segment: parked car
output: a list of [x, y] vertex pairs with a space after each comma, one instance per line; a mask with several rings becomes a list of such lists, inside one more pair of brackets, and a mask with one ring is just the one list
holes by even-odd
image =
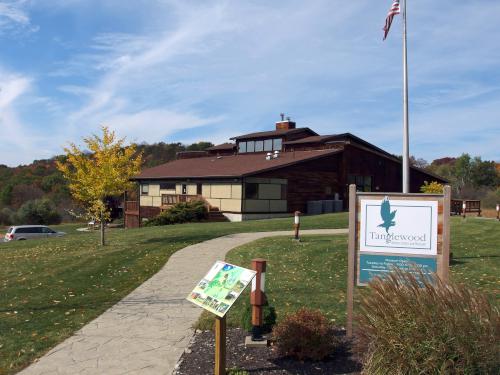
[[23, 240], [39, 238], [58, 237], [64, 236], [66, 234], [63, 232], [58, 232], [53, 230], [46, 226], [40, 225], [23, 225], [19, 226], [13, 226], [8, 229], [6, 235], [5, 233], [4, 241]]

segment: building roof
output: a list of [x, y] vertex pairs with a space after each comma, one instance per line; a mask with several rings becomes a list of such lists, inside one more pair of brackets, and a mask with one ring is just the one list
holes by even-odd
[[342, 152], [342, 148], [321, 150], [287, 152], [281, 153], [277, 159], [266, 160], [266, 153], [254, 153], [223, 156], [214, 156], [191, 159], [181, 159], [143, 170], [140, 174], [132, 178], [132, 180], [157, 179], [192, 178], [228, 178], [243, 177], [308, 161]]
[[231, 138], [230, 139], [234, 140], [247, 139], [268, 138], [278, 136], [282, 136], [302, 132], [306, 132], [312, 135], [318, 135], [318, 134], [306, 126], [305, 128], [283, 129], [281, 129], [270, 131], [251, 133]]
[[236, 148], [236, 144], [234, 143], [225, 143], [217, 145], [207, 148], [206, 151], [211, 151], [228, 150], [232, 150]]
[[303, 138], [296, 140], [283, 142], [284, 145], [305, 144], [310, 143], [314, 143], [325, 142], [336, 137], [338, 135], [314, 135], [316, 136], [311, 136]]

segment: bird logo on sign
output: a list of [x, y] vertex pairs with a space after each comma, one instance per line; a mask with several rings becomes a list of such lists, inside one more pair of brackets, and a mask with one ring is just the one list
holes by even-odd
[[389, 233], [389, 228], [396, 225], [396, 223], [394, 220], [397, 210], [395, 210], [391, 212], [391, 207], [390, 205], [389, 198], [386, 196], [383, 200], [381, 205], [380, 212], [383, 223], [379, 224], [378, 227], [382, 227], [385, 228], [386, 232]]

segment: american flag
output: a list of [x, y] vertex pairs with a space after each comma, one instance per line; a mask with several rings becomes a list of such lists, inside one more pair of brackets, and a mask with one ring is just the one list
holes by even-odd
[[386, 39], [390, 29], [393, 19], [395, 15], [400, 14], [400, 4], [399, 0], [394, 0], [392, 5], [389, 11], [387, 16], [385, 25], [383, 29], [385, 33], [384, 32], [384, 36], [383, 40], [385, 40]]

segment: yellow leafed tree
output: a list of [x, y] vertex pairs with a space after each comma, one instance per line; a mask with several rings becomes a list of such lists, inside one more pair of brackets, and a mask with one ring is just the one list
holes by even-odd
[[124, 146], [125, 138], [117, 138], [114, 131], [110, 131], [107, 126], [102, 126], [102, 137], [95, 135], [83, 139], [88, 150], [82, 150], [72, 143], [65, 149], [66, 157], [65, 162], [57, 162], [57, 167], [68, 181], [70, 190], [73, 197], [84, 205], [89, 218], [101, 222], [101, 245], [105, 245], [104, 231], [105, 227], [104, 223], [109, 218], [110, 212], [105, 202], [106, 198], [119, 196], [129, 189], [133, 187], [133, 183], [129, 181], [130, 177], [139, 173], [142, 161], [142, 154], [137, 154], [136, 145]]

